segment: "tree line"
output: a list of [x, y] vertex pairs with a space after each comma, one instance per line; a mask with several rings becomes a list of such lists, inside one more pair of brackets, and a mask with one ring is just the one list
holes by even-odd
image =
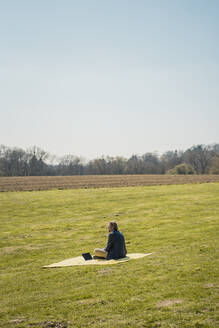
[[130, 158], [126, 158], [119, 156], [115, 157], [105, 156], [87, 161], [87, 162], [77, 156], [71, 155], [66, 155], [60, 158], [57, 158], [41, 148], [35, 146], [25, 150], [21, 148], [0, 145], [0, 176], [44, 176], [77, 175], [130, 174], [219, 174], [219, 144], [211, 145], [196, 145], [184, 151], [180, 150], [171, 150], [166, 152], [159, 156], [155, 153], [147, 152], [142, 155], [133, 154]]

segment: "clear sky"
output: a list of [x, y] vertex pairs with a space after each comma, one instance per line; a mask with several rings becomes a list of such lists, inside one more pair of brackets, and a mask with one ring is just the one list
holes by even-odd
[[0, 144], [25, 148], [36, 145], [56, 155], [73, 154], [90, 158], [98, 157], [102, 155], [121, 155], [127, 157], [136, 154], [157, 151], [162, 154], [165, 150], [186, 149], [195, 144], [207, 144], [219, 142], [219, 1], [215, 0], [61, 0], [0, 0]]

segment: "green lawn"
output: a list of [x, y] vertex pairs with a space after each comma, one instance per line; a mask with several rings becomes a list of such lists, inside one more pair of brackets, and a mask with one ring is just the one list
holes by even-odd
[[[197, 327], [219, 327], [219, 186], [218, 182], [205, 184], [98, 189], [60, 190], [0, 193], [0, 232], [0, 327], [52, 327], [52, 322], [58, 322], [57, 327], [103, 327]], [[149, 257], [109, 266], [94, 266], [42, 269], [41, 266], [79, 255], [85, 251], [91, 251], [96, 247], [104, 247], [107, 240], [107, 225], [109, 220], [116, 220], [125, 236], [128, 252], [154, 252]]]

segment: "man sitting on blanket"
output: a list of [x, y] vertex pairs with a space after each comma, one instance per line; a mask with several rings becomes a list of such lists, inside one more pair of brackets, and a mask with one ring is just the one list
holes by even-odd
[[119, 231], [118, 230], [118, 226], [116, 222], [109, 222], [108, 229], [109, 233], [107, 246], [103, 249], [97, 249], [99, 248], [94, 249], [94, 254], [93, 258], [96, 259], [104, 258], [108, 260], [113, 259], [117, 259], [126, 257], [127, 251], [126, 252], [125, 240], [123, 234]]

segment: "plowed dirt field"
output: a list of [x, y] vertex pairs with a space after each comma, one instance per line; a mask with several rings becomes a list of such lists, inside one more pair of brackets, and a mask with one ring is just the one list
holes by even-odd
[[45, 176], [23, 177], [0, 177], [0, 192], [7, 191], [28, 191], [39, 190], [62, 189], [87, 188], [125, 187], [130, 186], [164, 185], [177, 184], [203, 183], [214, 182], [219, 182], [219, 175], [86, 175], [82, 176]]

